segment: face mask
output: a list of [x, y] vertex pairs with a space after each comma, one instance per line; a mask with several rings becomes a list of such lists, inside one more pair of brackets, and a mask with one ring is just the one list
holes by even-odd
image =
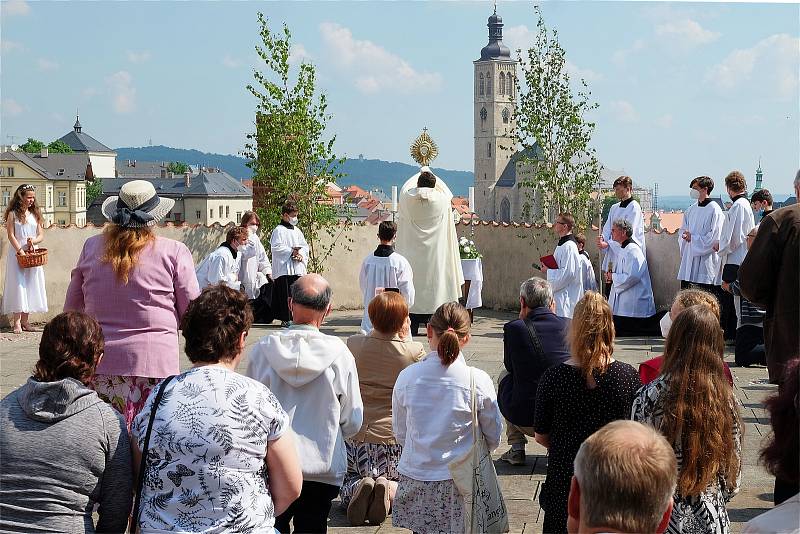
[[248, 228], [248, 230], [251, 235], [256, 233], [258, 230], [258, 226], [256, 225], [249, 225]]
[[672, 323], [671, 318], [669, 312], [664, 315], [660, 321], [660, 326], [662, 337], [666, 338]]
[[297, 225], [299, 221], [298, 217], [293, 217], [289, 218], [288, 222], [294, 226], [296, 226]]
[[690, 188], [690, 192], [689, 194], [692, 199], [699, 199], [700, 193], [699, 195], [699, 191], [692, 188]]

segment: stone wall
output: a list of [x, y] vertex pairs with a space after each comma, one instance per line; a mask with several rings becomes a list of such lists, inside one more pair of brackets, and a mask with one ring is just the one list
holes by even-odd
[[[458, 235], [472, 236], [483, 256], [484, 277], [483, 296], [484, 306], [497, 309], [513, 309], [517, 308], [519, 284], [530, 276], [541, 275], [530, 266], [539, 257], [552, 252], [557, 240], [550, 228], [483, 223], [475, 226], [458, 225]], [[45, 239], [42, 245], [48, 249], [48, 264], [45, 268], [46, 285], [50, 311], [46, 314], [35, 314], [31, 319], [36, 322], [46, 321], [62, 310], [71, 270], [76, 264], [84, 242], [89, 237], [102, 232], [102, 228], [90, 225], [82, 228], [70, 227], [51, 227], [45, 230]], [[355, 226], [349, 235], [351, 242], [338, 235], [331, 238], [348, 244], [349, 251], [338, 247], [334, 257], [327, 262], [328, 268], [323, 274], [332, 283], [334, 304], [337, 309], [360, 309], [362, 297], [358, 285], [358, 273], [362, 259], [374, 249], [377, 243], [376, 226]], [[657, 309], [666, 309], [680, 285], [675, 278], [679, 261], [678, 247], [674, 233], [647, 233], [647, 252]], [[227, 228], [216, 224], [211, 226], [193, 225], [174, 226], [170, 223], [157, 229], [159, 235], [185, 242], [192, 252], [196, 265], [223, 241]], [[0, 255], [5, 258], [10, 247], [6, 238], [0, 241]], [[588, 251], [594, 261], [597, 257], [596, 248], [591, 236]], [[5, 280], [6, 261], [0, 261], [0, 278]]]

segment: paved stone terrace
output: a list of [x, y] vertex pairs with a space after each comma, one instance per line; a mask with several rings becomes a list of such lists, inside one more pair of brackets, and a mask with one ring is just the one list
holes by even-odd
[[[774, 386], [767, 384], [765, 368], [733, 368], [733, 353], [727, 353], [726, 360], [732, 366], [736, 394], [745, 428], [744, 449], [743, 489], [727, 506], [735, 533], [740, 531], [746, 521], [772, 507], [772, 478], [758, 463], [759, 446], [769, 430], [769, 423], [761, 404], [764, 398], [774, 391]], [[514, 467], [502, 462], [495, 463], [511, 519], [511, 532], [541, 533], [542, 514], [538, 504], [538, 491], [546, 475], [547, 459], [544, 449], [532, 440], [527, 447], [527, 466]], [[479, 310], [475, 318], [472, 341], [466, 348], [465, 352], [469, 363], [488, 372], [496, 380], [502, 368], [502, 323], [515, 318], [514, 314]], [[0, 392], [4, 396], [25, 382], [37, 358], [39, 333], [12, 334], [7, 329], [0, 332]], [[623, 338], [616, 342], [615, 358], [635, 365], [662, 352], [664, 342], [659, 338]], [[340, 506], [335, 501], [329, 522], [332, 533], [363, 534], [370, 533], [409, 532], [404, 529], [393, 529], [389, 519], [382, 526], [350, 527]], [[360, 321], [360, 312], [335, 312], [322, 330], [345, 338], [356, 332]], [[256, 326], [252, 329], [248, 338], [249, 346], [277, 327]], [[495, 452], [496, 458], [508, 448], [504, 441]], [[181, 369], [188, 368], [190, 364], [184, 355], [181, 361]], [[240, 371], [245, 370], [247, 364], [245, 359], [240, 366]]]

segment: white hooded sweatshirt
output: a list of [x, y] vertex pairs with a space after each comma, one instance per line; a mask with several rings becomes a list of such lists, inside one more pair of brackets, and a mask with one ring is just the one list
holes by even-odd
[[344, 440], [354, 435], [360, 430], [363, 420], [363, 407], [355, 361], [345, 343], [337, 337], [321, 333], [317, 328], [309, 325], [294, 325], [260, 339], [251, 351], [246, 375], [265, 384], [277, 398], [290, 419], [304, 480], [340, 486], [347, 468], [347, 458]]

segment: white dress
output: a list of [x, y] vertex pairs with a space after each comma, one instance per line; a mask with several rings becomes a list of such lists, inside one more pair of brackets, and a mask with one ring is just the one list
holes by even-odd
[[[45, 283], [44, 270], [42, 266], [23, 269], [18, 266], [15, 248], [9, 244], [7, 257], [6, 276], [2, 302], [2, 310], [3, 314], [16, 313], [39, 313], [48, 311]], [[14, 233], [17, 240], [22, 246], [27, 246], [27, 238], [35, 238], [38, 230], [38, 224], [33, 214], [27, 211], [24, 225], [15, 216], [14, 223]]]

